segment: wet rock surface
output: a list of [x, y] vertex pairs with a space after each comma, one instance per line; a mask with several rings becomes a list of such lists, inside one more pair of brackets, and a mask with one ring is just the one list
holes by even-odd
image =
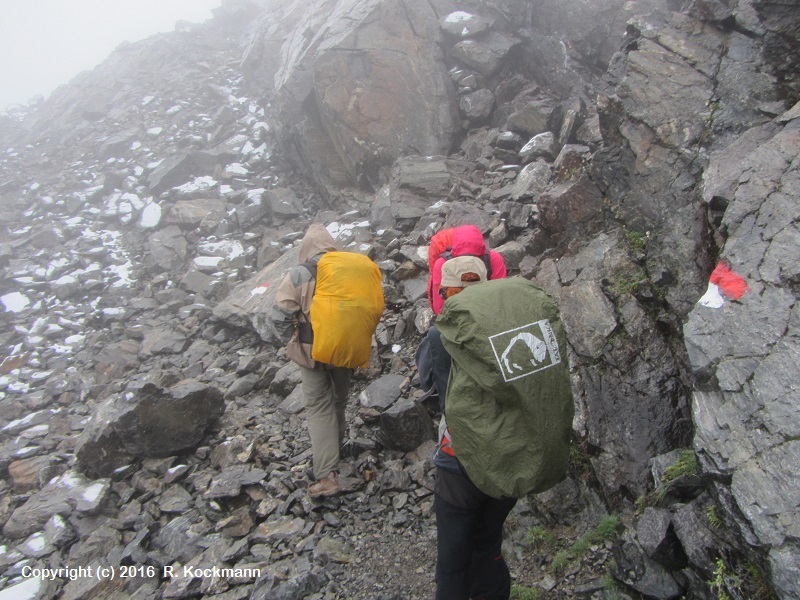
[[[504, 258], [511, 274], [533, 279], [558, 300], [568, 335], [576, 404], [575, 449], [570, 477], [547, 493], [521, 500], [508, 520], [504, 550], [517, 586], [536, 587], [545, 598], [714, 597], [709, 580], [751, 573], [732, 597], [751, 597], [762, 583], [781, 598], [797, 597], [797, 475], [799, 415], [795, 403], [798, 355], [798, 75], [783, 59], [798, 47], [793, 17], [762, 1], [688, 3], [670, 13], [648, 2], [528, 3], [400, 5], [378, 1], [325, 3], [315, 15], [293, 1], [271, 9], [256, 2], [224, 2], [212, 21], [118, 48], [101, 66], [58, 89], [47, 101], [0, 115], [0, 349], [0, 591], [16, 598], [429, 598], [434, 586], [433, 449], [439, 402], [422, 394], [414, 370], [414, 350], [434, 318], [425, 298], [428, 242], [438, 228], [473, 222]], [[297, 259], [297, 242], [311, 221], [322, 220], [345, 248], [368, 255], [382, 268], [386, 304], [369, 367], [355, 373], [341, 468], [344, 494], [320, 502], [307, 497], [311, 464], [298, 371], [275, 344], [268, 316], [276, 285]], [[697, 303], [720, 257], [745, 278], [750, 291], [716, 309]], [[48, 572], [61, 567], [114, 568], [117, 578]], [[609, 513], [619, 520], [608, 538], [595, 533]]]

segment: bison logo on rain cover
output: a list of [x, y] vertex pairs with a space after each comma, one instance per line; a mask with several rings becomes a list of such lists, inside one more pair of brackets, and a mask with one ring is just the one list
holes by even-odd
[[560, 363], [561, 359], [556, 338], [548, 320], [542, 320], [533, 323], [494, 335], [489, 338], [493, 351], [505, 381], [509, 382], [532, 374]]

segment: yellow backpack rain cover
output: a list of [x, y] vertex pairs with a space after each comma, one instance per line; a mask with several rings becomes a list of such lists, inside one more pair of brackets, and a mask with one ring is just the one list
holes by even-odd
[[332, 251], [325, 253], [320, 259], [317, 266], [315, 290], [310, 309], [310, 316], [313, 332], [312, 358], [317, 361], [341, 367], [355, 368], [368, 366], [372, 343], [372, 338], [384, 309], [384, 301], [381, 283], [382, 277], [378, 266], [366, 256], [350, 252]]

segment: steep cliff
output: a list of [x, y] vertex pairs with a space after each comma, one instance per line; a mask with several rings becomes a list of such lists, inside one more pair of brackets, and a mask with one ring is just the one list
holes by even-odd
[[[283, 2], [225, 0], [207, 24], [119, 48], [101, 65], [57, 90], [45, 103], [0, 118], [2, 318], [0, 500], [2, 584], [22, 586], [21, 567], [107, 560], [117, 565], [258, 565], [270, 574], [248, 579], [198, 577], [138, 579], [138, 596], [325, 597], [425, 597], [430, 566], [409, 555], [393, 566], [382, 534], [404, 530], [417, 541], [411, 556], [432, 545], [426, 435], [436, 407], [414, 408], [413, 350], [433, 317], [424, 297], [426, 245], [437, 228], [476, 223], [513, 273], [533, 279], [558, 300], [567, 332], [576, 405], [574, 465], [566, 482], [520, 505], [509, 550], [521, 583], [541, 586], [549, 597], [601, 597], [604, 569], [627, 593], [646, 598], [799, 597], [798, 367], [800, 84], [800, 8], [785, 3], [754, 0], [589, 1], [316, 0]], [[302, 495], [307, 464], [296, 373], [269, 344], [270, 291], [294, 259], [293, 244], [312, 220], [323, 220], [345, 245], [374, 257], [384, 273], [387, 307], [352, 422], [353, 490], [341, 503], [314, 507]], [[623, 523], [613, 544], [597, 544], [594, 566], [576, 556], [564, 572], [547, 548], [534, 556], [524, 528], [550, 525], [569, 537], [584, 535], [607, 512]], [[42, 582], [40, 596], [134, 592], [133, 584]], [[393, 439], [390, 418], [421, 424], [409, 439]], [[713, 272], [722, 263], [743, 280], [735, 294]], [[214, 405], [202, 415], [184, 412], [194, 393]], [[154, 397], [182, 427], [159, 422]], [[563, 582], [540, 577], [537, 560]], [[385, 587], [368, 571], [387, 568]], [[413, 585], [396, 572], [422, 573]]]

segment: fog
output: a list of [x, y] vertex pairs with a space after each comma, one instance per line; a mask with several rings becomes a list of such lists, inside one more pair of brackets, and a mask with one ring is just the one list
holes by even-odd
[[173, 31], [178, 20], [200, 23], [212, 17], [211, 9], [221, 6], [220, 0], [0, 0], [0, 110], [14, 104], [27, 104], [32, 97], [39, 95], [46, 96], [81, 72], [93, 68], [100, 63], [122, 42], [135, 42], [156, 33]]

